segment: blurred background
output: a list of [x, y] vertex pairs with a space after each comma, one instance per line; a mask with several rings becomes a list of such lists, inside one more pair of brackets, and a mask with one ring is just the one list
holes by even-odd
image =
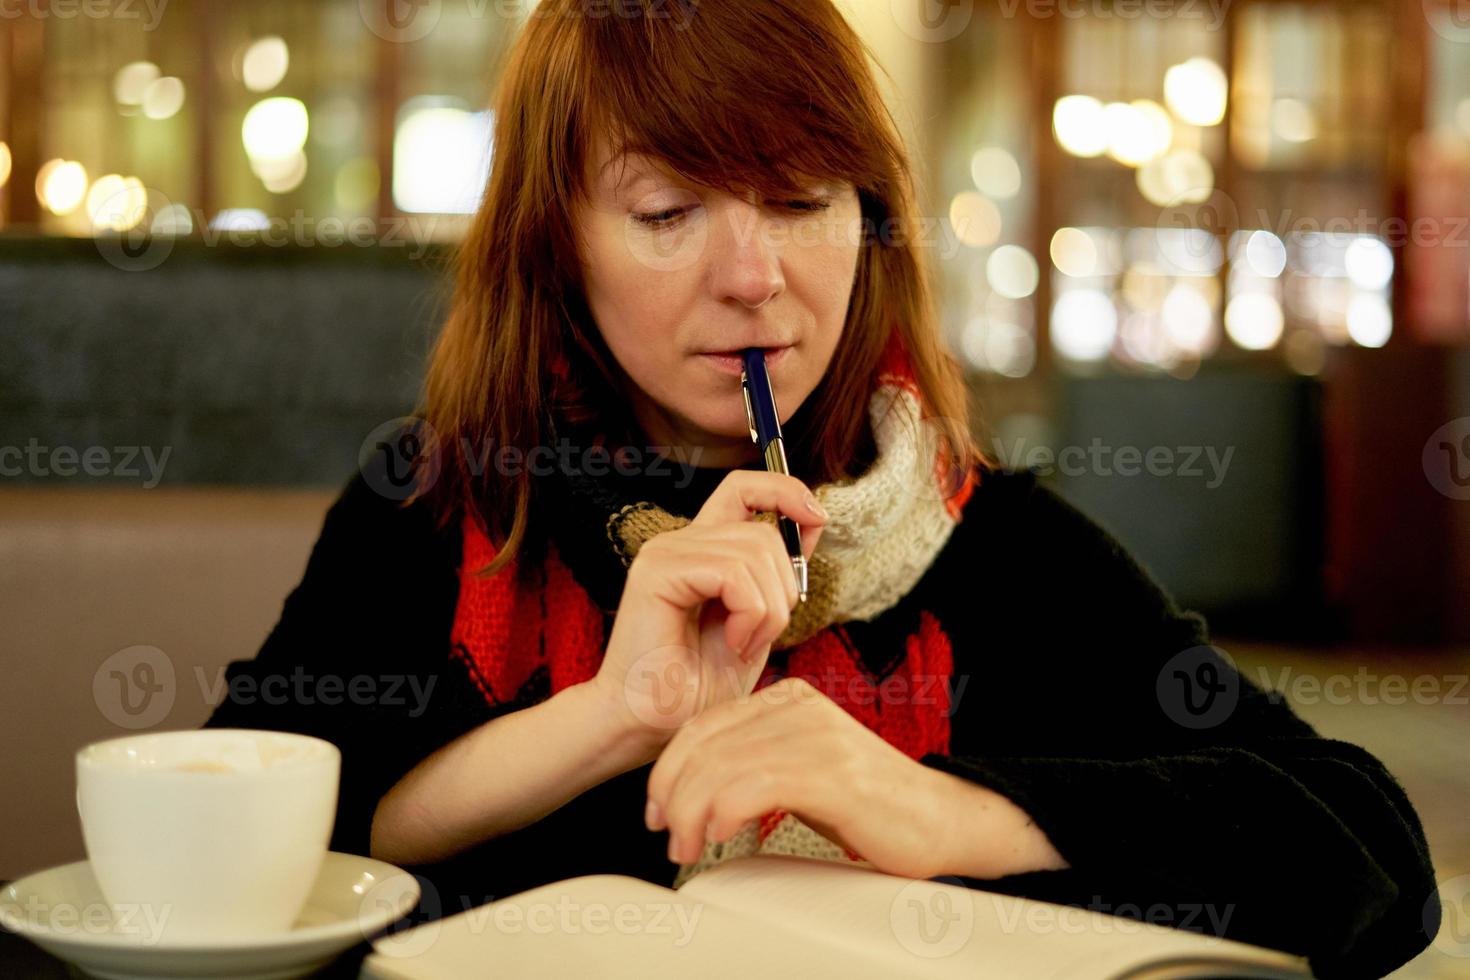
[[[1209, 617], [1219, 644], [1259, 685], [1281, 689], [1322, 732], [1368, 745], [1402, 779], [1426, 820], [1446, 900], [1470, 898], [1470, 784], [1461, 747], [1470, 741], [1470, 2], [1465, 0], [846, 0], [838, 3], [872, 49], [891, 108], [912, 149], [948, 343], [970, 373], [982, 445], [1007, 465], [1032, 468], [1115, 534], [1183, 604]], [[444, 267], [494, 159], [488, 101], [505, 50], [535, 4], [525, 0], [15, 0], [0, 13], [0, 622], [5, 622], [2, 785], [33, 808], [0, 845], [0, 879], [82, 856], [71, 793], [71, 753], [87, 741], [143, 727], [193, 727], [218, 700], [223, 663], [254, 654], [299, 575], [323, 514], [373, 430], [412, 409], [424, 354], [446, 306]], [[1438, 943], [1401, 975], [1463, 976], [1470, 963], [1470, 906], [1454, 906]]]

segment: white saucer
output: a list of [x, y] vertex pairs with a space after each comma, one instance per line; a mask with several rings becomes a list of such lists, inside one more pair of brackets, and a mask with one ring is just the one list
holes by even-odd
[[391, 864], [356, 855], [328, 852], [299, 919], [288, 932], [259, 937], [206, 942], [181, 942], [160, 935], [159, 924], [146, 922], [141, 915], [113, 921], [115, 915], [102, 896], [87, 860], [31, 874], [0, 889], [0, 925], [92, 975], [110, 980], [187, 977], [241, 980], [287, 980], [322, 968], [344, 951], [377, 933], [412, 910], [421, 895], [415, 877]]

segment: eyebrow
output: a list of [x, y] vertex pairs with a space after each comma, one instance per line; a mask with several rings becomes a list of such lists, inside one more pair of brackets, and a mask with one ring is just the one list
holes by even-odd
[[[631, 158], [642, 161], [655, 161], [655, 167], [659, 166], [654, 157], [644, 152], [624, 150], [611, 156], [600, 168], [598, 178], [600, 183], [606, 171], [615, 163]], [[638, 179], [645, 179], [656, 175], [649, 171], [646, 164], [641, 166], [635, 162], [630, 164], [617, 184], [613, 185], [613, 192], [620, 190], [629, 170], [633, 174], [634, 179], [628, 186], [636, 185]], [[830, 180], [812, 179], [808, 181], [812, 186], [819, 187], [822, 192], [835, 193], [841, 182]]]
[[627, 151], [622, 151], [612, 155], [602, 166], [599, 171], [599, 178], [604, 174], [609, 167], [620, 160], [624, 159], [629, 155]]
[[606, 174], [607, 170], [615, 164], [621, 161], [624, 161], [631, 155], [625, 151], [613, 155], [604, 163], [599, 171], [599, 180]]
[[[633, 158], [644, 161], [651, 159], [648, 154], [625, 150], [615, 154], [602, 165], [598, 175], [600, 180], [609, 168], [615, 163]], [[629, 170], [636, 177], [646, 177], [651, 176], [646, 164], [641, 164], [635, 161], [629, 161], [629, 166], [620, 178], [618, 183], [612, 186], [615, 191], [621, 188]]]

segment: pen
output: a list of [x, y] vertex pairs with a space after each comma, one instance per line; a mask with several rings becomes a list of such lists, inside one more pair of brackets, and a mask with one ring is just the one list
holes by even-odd
[[[784, 475], [789, 473], [775, 400], [765, 362], [763, 349], [747, 348], [742, 352], [743, 364], [741, 379], [742, 394], [751, 437], [759, 448], [766, 470]], [[794, 520], [778, 512], [777, 524], [795, 573], [800, 602], [805, 602], [808, 592], [808, 565], [802, 550], [799, 528]]]

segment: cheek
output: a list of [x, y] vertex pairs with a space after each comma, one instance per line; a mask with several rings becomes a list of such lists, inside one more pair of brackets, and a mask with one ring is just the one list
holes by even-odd
[[589, 306], [609, 347], [626, 368], [638, 363], [656, 363], [671, 347], [668, 341], [672, 336], [673, 284], [668, 277], [652, 275], [631, 251], [623, 234], [621, 221], [609, 218], [598, 222], [586, 245], [587, 266], [586, 273]]
[[847, 222], [828, 229], [826, 242], [807, 256], [807, 279], [811, 286], [810, 295], [819, 333], [830, 340], [834, 346], [843, 326], [851, 300], [858, 262], [860, 246], [852, 236], [856, 234], [854, 222]]

